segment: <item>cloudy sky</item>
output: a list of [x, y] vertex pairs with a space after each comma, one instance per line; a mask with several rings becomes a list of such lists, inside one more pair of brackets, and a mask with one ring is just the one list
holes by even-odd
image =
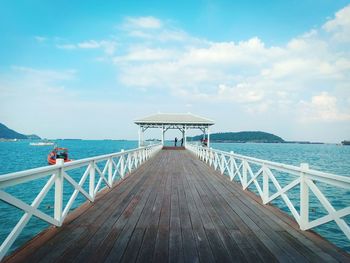
[[16, 130], [27, 134], [34, 133], [47, 138], [124, 139], [137, 139], [137, 129], [132, 120], [157, 112], [190, 112], [210, 118], [216, 121], [213, 131], [227, 131], [260, 130], [274, 133], [288, 140], [303, 140], [335, 142], [350, 138], [350, 1], [313, 0], [297, 1], [201, 1], [67, 1], [16, 1], [4, 0], [0, 4], [0, 122]]

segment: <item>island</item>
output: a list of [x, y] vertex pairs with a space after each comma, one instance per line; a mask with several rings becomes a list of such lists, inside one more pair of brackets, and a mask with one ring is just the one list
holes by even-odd
[[[216, 133], [210, 134], [210, 141], [213, 142], [219, 142], [228, 143], [226, 142], [235, 143], [245, 143], [249, 142], [260, 143], [285, 143], [285, 140], [284, 140], [280, 137], [270, 133], [259, 131], [242, 131], [240, 132], [230, 132]], [[189, 142], [190, 141], [198, 141], [202, 139], [204, 135], [199, 135], [192, 137], [188, 137]]]
[[28, 135], [22, 134], [15, 131], [9, 128], [5, 125], [1, 123], [0, 124], [0, 140], [4, 141], [5, 140], [10, 140], [29, 139], [41, 139], [40, 137], [34, 134]]

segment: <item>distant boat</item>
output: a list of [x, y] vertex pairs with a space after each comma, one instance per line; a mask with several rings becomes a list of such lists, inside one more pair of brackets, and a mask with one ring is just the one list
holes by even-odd
[[341, 142], [343, 146], [344, 145], [348, 145], [346, 146], [350, 145], [350, 141], [347, 141], [345, 140]]
[[43, 141], [39, 142], [31, 142], [30, 145], [33, 146], [50, 146], [54, 145], [54, 142], [46, 141]]
[[52, 165], [56, 164], [56, 159], [58, 159], [59, 158], [64, 160], [64, 162], [68, 162], [73, 161], [68, 158], [68, 149], [66, 148], [60, 148], [56, 147], [49, 153], [47, 158], [48, 162], [48, 164]]

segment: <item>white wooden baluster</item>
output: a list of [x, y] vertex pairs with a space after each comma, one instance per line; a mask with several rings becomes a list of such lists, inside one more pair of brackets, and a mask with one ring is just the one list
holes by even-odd
[[248, 182], [247, 174], [248, 170], [248, 162], [246, 160], [242, 160], [242, 175], [243, 179], [242, 177], [243, 180], [242, 185], [244, 190], [246, 189], [248, 185], [247, 186]]
[[92, 200], [94, 201], [95, 193], [95, 164], [96, 166], [95, 161], [91, 161], [90, 163], [89, 180], [89, 194]]
[[300, 220], [299, 224], [301, 230], [305, 230], [308, 229], [309, 217], [309, 191], [307, 183], [307, 177], [305, 173], [309, 168], [309, 165], [306, 163], [301, 163], [300, 168], [303, 170], [300, 174], [301, 179], [300, 182]]
[[62, 220], [63, 202], [63, 171], [64, 159], [62, 159], [58, 158], [57, 160], [56, 158], [56, 165], [60, 166], [56, 175], [55, 176], [55, 193], [54, 212], [54, 218], [59, 222], [59, 226], [63, 225], [62, 224]]
[[125, 174], [125, 160], [124, 156], [123, 152], [124, 154], [124, 149], [122, 149], [121, 152], [122, 154], [120, 158], [120, 174], [122, 179], [124, 178]]
[[112, 158], [111, 156], [108, 160], [108, 179], [109, 187], [112, 187], [113, 181], [113, 167]]
[[267, 204], [268, 203], [269, 195], [269, 177], [267, 169], [268, 169], [264, 163], [262, 169], [263, 177], [263, 194], [262, 198], [263, 204]]
[[231, 182], [233, 180], [234, 172], [235, 172], [234, 169], [234, 162], [233, 151], [230, 151], [230, 160], [229, 158], [230, 165], [229, 174]]

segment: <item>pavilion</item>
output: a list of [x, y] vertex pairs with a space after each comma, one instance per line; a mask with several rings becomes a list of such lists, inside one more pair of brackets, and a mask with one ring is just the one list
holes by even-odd
[[209, 148], [210, 142], [210, 132], [209, 127], [214, 125], [214, 121], [200, 116], [189, 113], [184, 114], [166, 113], [158, 113], [134, 121], [139, 127], [139, 147], [144, 146], [144, 133], [147, 129], [152, 128], [160, 128], [162, 136], [161, 139], [162, 144], [164, 147], [164, 136], [166, 131], [170, 129], [176, 129], [181, 130], [184, 141], [184, 146], [186, 146], [187, 140], [186, 135], [188, 129], [200, 129], [203, 133], [203, 138], [207, 137], [207, 145]]

